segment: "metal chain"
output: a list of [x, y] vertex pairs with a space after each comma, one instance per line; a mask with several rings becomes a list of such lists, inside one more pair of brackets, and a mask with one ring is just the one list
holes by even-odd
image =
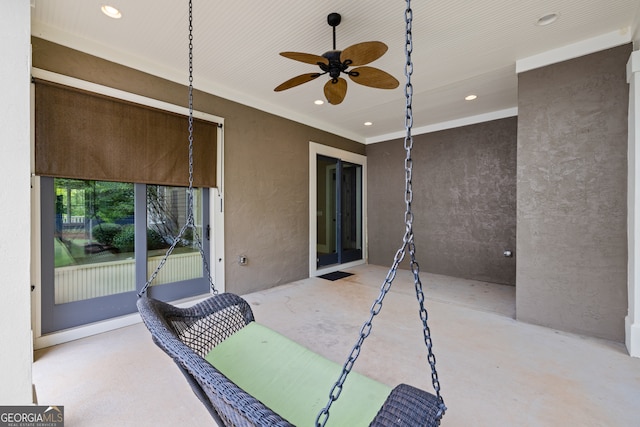
[[371, 334], [373, 318], [381, 311], [384, 299], [391, 287], [399, 266], [405, 257], [408, 248], [410, 254], [411, 268], [414, 278], [416, 293], [420, 308], [420, 315], [423, 325], [424, 340], [428, 350], [428, 361], [430, 365], [432, 374], [432, 382], [439, 404], [439, 409], [436, 416], [438, 424], [446, 409], [440, 390], [435, 357], [432, 351], [432, 341], [430, 335], [430, 330], [427, 323], [428, 315], [424, 305], [424, 295], [419, 275], [419, 266], [415, 258], [415, 247], [413, 229], [413, 216], [411, 204], [413, 199], [412, 184], [412, 176], [413, 164], [411, 154], [413, 143], [411, 132], [413, 124], [412, 104], [413, 88], [411, 82], [411, 76], [413, 72], [413, 66], [411, 55], [413, 49], [412, 38], [412, 31], [413, 13], [410, 0], [406, 0], [405, 20], [406, 26], [406, 36], [405, 53], [406, 57], [405, 72], [406, 81], [405, 90], [406, 106], [405, 123], [406, 135], [404, 141], [404, 147], [406, 151], [405, 166], [405, 231], [402, 244], [396, 253], [391, 267], [381, 287], [380, 292], [370, 309], [369, 317], [361, 327], [359, 336], [348, 357], [342, 369], [340, 376], [330, 391], [328, 404], [319, 412], [316, 418], [316, 426], [325, 426], [328, 420], [332, 403], [338, 399], [342, 391], [344, 383], [352, 369], [360, 353], [364, 340]]
[[406, 83], [405, 87], [406, 109], [405, 123], [406, 133], [404, 144], [406, 152], [405, 167], [405, 180], [406, 190], [405, 194], [406, 210], [405, 216], [406, 232], [405, 246], [408, 250], [410, 255], [410, 267], [414, 277], [414, 285], [419, 306], [419, 313], [423, 326], [423, 335], [428, 354], [427, 359], [431, 369], [432, 385], [439, 403], [439, 407], [436, 417], [438, 425], [446, 409], [441, 391], [436, 365], [436, 359], [432, 349], [433, 345], [428, 320], [428, 313], [424, 305], [424, 294], [421, 280], [419, 276], [419, 265], [416, 259], [416, 252], [413, 228], [413, 214], [411, 205], [413, 200], [412, 181], [413, 162], [411, 157], [413, 146], [412, 128], [413, 124], [412, 99], [413, 95], [413, 87], [411, 83], [411, 78], [413, 71], [413, 66], [411, 55], [413, 50], [412, 35], [413, 12], [410, 5], [410, 0], [406, 0], [407, 6], [405, 14], [406, 28], [406, 39], [405, 48], [406, 60], [405, 69]]
[[188, 109], [189, 111], [188, 122], [188, 136], [189, 146], [188, 151], [189, 173], [189, 184], [187, 192], [187, 220], [160, 262], [137, 296], [141, 297], [147, 290], [165, 264], [175, 248], [180, 239], [185, 233], [187, 229], [192, 228], [194, 238], [202, 259], [205, 272], [208, 279], [210, 288], [213, 294], [219, 293], [215, 287], [200, 237], [195, 226], [194, 211], [193, 165], [193, 60], [193, 9], [192, 0], [189, 0], [189, 34], [188, 38], [189, 42], [188, 48], [189, 66]]

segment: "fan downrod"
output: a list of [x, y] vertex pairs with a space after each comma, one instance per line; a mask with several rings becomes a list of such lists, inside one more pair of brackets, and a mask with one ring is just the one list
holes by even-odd
[[338, 13], [333, 12], [335, 13], [330, 13], [327, 18], [327, 20], [328, 24], [332, 27], [333, 31], [333, 49], [335, 52], [336, 48], [336, 27], [340, 24], [341, 20], [341, 15]]

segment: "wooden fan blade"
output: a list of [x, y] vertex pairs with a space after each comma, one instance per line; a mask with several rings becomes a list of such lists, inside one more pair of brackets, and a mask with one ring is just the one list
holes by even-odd
[[346, 94], [347, 90], [347, 83], [345, 79], [339, 77], [336, 83], [333, 83], [333, 80], [328, 80], [324, 87], [324, 92], [327, 99], [330, 104], [335, 105], [340, 104], [343, 100]]
[[351, 70], [351, 72], [359, 74], [355, 75], [349, 74], [350, 78], [355, 82], [369, 87], [385, 89], [396, 89], [399, 85], [398, 80], [386, 72], [376, 68], [367, 66], [363, 66]]
[[328, 59], [322, 56], [312, 54], [296, 52], [281, 52], [280, 55], [285, 57], [291, 59], [298, 61], [315, 65], [322, 63], [328, 65], [329, 63]]
[[285, 90], [299, 85], [310, 81], [320, 76], [320, 73], [309, 73], [294, 77], [286, 81], [278, 86], [273, 90], [277, 92]]
[[348, 47], [341, 52], [340, 59], [342, 63], [346, 60], [351, 60], [350, 66], [354, 66], [365, 65], [381, 57], [388, 49], [385, 43], [377, 41], [371, 41], [369, 42], [362, 42]]

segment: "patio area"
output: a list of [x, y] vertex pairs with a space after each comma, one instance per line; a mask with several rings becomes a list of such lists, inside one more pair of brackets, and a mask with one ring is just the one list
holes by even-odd
[[[515, 287], [421, 273], [443, 396], [448, 408], [442, 426], [637, 426], [640, 403], [640, 359], [629, 357], [623, 344], [576, 335], [515, 321]], [[215, 425], [171, 360], [154, 345], [145, 327], [139, 324], [72, 342], [36, 351], [33, 376], [39, 404], [64, 405], [66, 426]], [[353, 346], [386, 274], [386, 267], [364, 265], [346, 270], [354, 274], [334, 282], [314, 277], [246, 296], [258, 321], [320, 354], [342, 364]], [[372, 334], [366, 341], [354, 369], [391, 386], [404, 382], [431, 391], [430, 375], [411, 273], [400, 271], [379, 315], [374, 320]]]

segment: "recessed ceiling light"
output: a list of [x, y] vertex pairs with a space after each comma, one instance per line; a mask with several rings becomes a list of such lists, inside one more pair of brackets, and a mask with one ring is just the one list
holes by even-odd
[[537, 20], [536, 25], [540, 26], [544, 26], [549, 25], [555, 22], [558, 18], [558, 14], [556, 13], [551, 13], [545, 15], [541, 17]]
[[363, 125], [368, 126], [372, 126], [373, 124], [373, 123], [368, 121], [363, 123], [365, 124]]
[[471, 94], [467, 96], [464, 99], [468, 101], [474, 100], [477, 99], [477, 95]]
[[122, 15], [120, 11], [116, 8], [112, 6], [108, 5], [102, 5], [101, 7], [101, 11], [107, 16], [111, 18], [118, 19], [122, 17]]
[[322, 100], [316, 100], [315, 99], [314, 104], [319, 105], [323, 105], [324, 103], [324, 101]]

